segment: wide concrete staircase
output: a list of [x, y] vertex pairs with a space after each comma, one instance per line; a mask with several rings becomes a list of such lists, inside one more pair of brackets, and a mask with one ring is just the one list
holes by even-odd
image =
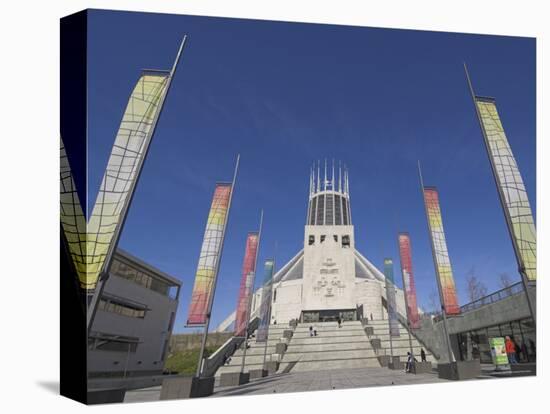
[[[264, 358], [265, 342], [256, 342], [255, 331], [254, 336], [249, 338], [248, 342], [250, 347], [247, 350], [245, 360], [244, 372], [256, 369], [262, 369]], [[266, 361], [278, 361], [278, 354], [275, 353], [276, 344], [282, 341], [283, 331], [291, 329], [288, 325], [276, 325], [276, 324], [269, 327], [266, 357]], [[240, 348], [236, 350], [228, 363], [222, 366], [216, 371], [215, 376], [218, 377], [223, 373], [234, 372], [240, 372], [244, 350], [242, 345]]]
[[[369, 320], [365, 326], [366, 327], [373, 327], [374, 334], [368, 337], [371, 339], [380, 339], [381, 347], [377, 352], [378, 355], [386, 355], [390, 356], [390, 336], [388, 320]], [[400, 356], [401, 361], [405, 362], [407, 358], [407, 352], [410, 352], [409, 336], [406, 327], [399, 322], [399, 330], [400, 336], [391, 338], [392, 347], [394, 356]], [[416, 359], [420, 362], [420, 356], [421, 348], [424, 348], [427, 361], [431, 362], [434, 367], [437, 363], [436, 358], [431, 354], [427, 348], [420, 343], [414, 335], [414, 330], [411, 338], [413, 353]]]
[[310, 336], [309, 323], [299, 323], [291, 339], [287, 350], [282, 359], [278, 372], [291, 372], [353, 368], [380, 367], [380, 364], [360, 321], [345, 321], [339, 329], [336, 322], [314, 323], [317, 330], [317, 336]]

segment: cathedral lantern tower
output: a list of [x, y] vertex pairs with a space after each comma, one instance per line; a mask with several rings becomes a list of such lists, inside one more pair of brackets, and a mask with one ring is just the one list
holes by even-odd
[[336, 173], [334, 161], [329, 169], [326, 159], [322, 173], [320, 162], [310, 172], [310, 186], [307, 219], [304, 236], [303, 278], [302, 297], [302, 320], [307, 321], [324, 320], [355, 312], [356, 306], [354, 295], [355, 278], [354, 233], [351, 216], [348, 170], [339, 165]]

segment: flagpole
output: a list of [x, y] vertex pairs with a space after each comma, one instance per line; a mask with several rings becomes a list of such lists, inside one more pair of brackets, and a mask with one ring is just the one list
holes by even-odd
[[99, 302], [103, 292], [106, 281], [109, 277], [114, 255], [118, 246], [119, 240], [126, 221], [128, 211], [133, 201], [134, 193], [142, 173], [142, 168], [148, 153], [155, 131], [158, 121], [163, 109], [164, 102], [168, 92], [187, 39], [187, 35], [184, 35], [180, 44], [176, 57], [169, 75], [167, 81], [166, 87], [159, 101], [158, 108], [154, 116], [149, 133], [148, 139], [143, 140], [145, 143], [142, 157], [139, 158], [136, 173], [135, 179], [131, 181], [128, 196], [128, 201], [123, 205], [120, 222], [115, 229], [110, 247], [105, 258], [103, 269], [98, 277], [98, 281], [88, 305], [87, 320], [87, 331], [89, 336], [96, 315]]
[[444, 331], [445, 339], [447, 347], [449, 362], [450, 363], [454, 362], [448, 331], [447, 318], [444, 297], [440, 277], [439, 268], [436, 257], [435, 248], [431, 226], [425, 199], [424, 188], [424, 184], [421, 170], [420, 161], [418, 161], [418, 170], [421, 189], [422, 196], [425, 209], [425, 212], [428, 224], [428, 229], [430, 234], [430, 238], [432, 250], [432, 255], [436, 272], [436, 279], [439, 292], [440, 296], [440, 301], [443, 319]]
[[467, 67], [464, 61], [464, 69], [468, 85], [482, 134], [483, 139], [490, 163], [493, 176], [503, 211], [509, 235], [511, 239], [518, 267], [530, 314], [536, 328], [536, 314], [528, 290], [529, 281], [525, 271], [525, 267], [513, 232], [513, 228], [506, 204], [505, 198], [501, 187], [498, 182], [496, 168], [491, 152], [489, 143], [478, 106], [477, 105], [476, 97]]
[[261, 237], [263, 222], [263, 208], [260, 215], [260, 222], [258, 235], [258, 239], [255, 258], [254, 261], [254, 271], [252, 279], [250, 285], [250, 291], [249, 296], [248, 307], [246, 315], [246, 319], [244, 337], [244, 349], [241, 364], [241, 373], [244, 373], [245, 362], [247, 350], [248, 332], [249, 322], [251, 315], [252, 296], [254, 293], [254, 288], [255, 278], [257, 271], [257, 261], [260, 245]]
[[225, 240], [227, 224], [228, 224], [231, 205], [236, 181], [239, 166], [240, 154], [237, 155], [237, 156], [231, 188], [228, 203], [227, 211], [222, 233], [222, 237], [219, 254], [216, 259], [213, 284], [211, 293], [208, 300], [206, 318], [199, 356], [196, 373], [196, 377], [200, 378], [202, 371], [203, 362], [208, 333], [209, 326], [211, 318], [211, 313], [215, 294], [219, 268]]

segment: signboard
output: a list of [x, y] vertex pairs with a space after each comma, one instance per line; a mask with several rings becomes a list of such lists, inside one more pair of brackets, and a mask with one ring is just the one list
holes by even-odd
[[505, 343], [505, 339], [501, 337], [497, 337], [495, 338], [490, 338], [489, 341], [493, 363], [497, 366], [504, 365], [508, 365], [509, 363], [508, 357], [506, 351]]

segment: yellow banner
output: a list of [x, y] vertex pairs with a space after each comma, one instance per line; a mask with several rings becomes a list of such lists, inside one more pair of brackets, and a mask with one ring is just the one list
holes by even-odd
[[121, 220], [125, 205], [129, 202], [132, 185], [139, 173], [138, 169], [152, 132], [152, 128], [159, 109], [161, 98], [166, 90], [169, 74], [164, 72], [143, 74], [138, 81], [130, 97], [119, 128], [91, 216], [86, 222], [71, 173], [71, 169], [62, 142], [61, 147], [61, 169], [60, 173], [61, 191], [61, 221], [70, 254], [82, 288], [88, 290], [94, 290], [100, 274], [103, 270], [105, 260], [111, 248], [114, 234]]
[[514, 247], [519, 264], [525, 276], [530, 281], [537, 280], [536, 269], [536, 231], [533, 216], [525, 187], [520, 172], [503, 128], [494, 100], [486, 98], [476, 97], [476, 104], [479, 112], [487, 146], [499, 192], [501, 196], [505, 213], [512, 235]]

